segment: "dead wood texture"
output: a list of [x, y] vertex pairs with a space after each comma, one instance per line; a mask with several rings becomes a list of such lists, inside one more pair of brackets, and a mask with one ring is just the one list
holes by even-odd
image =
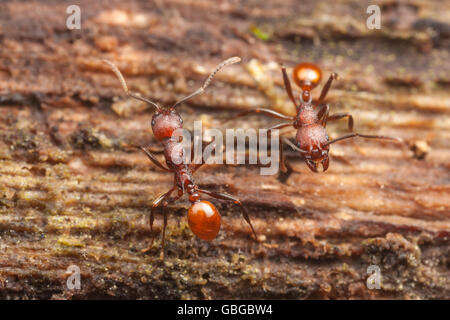
[[[289, 0], [159, 1], [80, 0], [82, 30], [66, 29], [66, 9], [73, 1], [44, 0], [36, 1], [0, 1], [0, 298], [104, 298], [145, 299], [273, 298], [290, 299], [317, 298], [390, 298], [449, 299], [450, 173], [450, 56], [449, 1], [378, 2], [382, 9], [382, 29], [369, 31], [366, 26], [368, 1], [299, 1]], [[117, 80], [100, 59], [106, 58], [118, 64], [131, 88], [166, 106], [195, 89], [218, 62], [235, 54], [244, 60], [220, 72], [207, 92], [180, 107], [187, 129], [199, 118], [208, 128], [224, 128], [224, 120], [243, 110], [262, 106], [289, 113], [294, 111], [282, 87], [279, 62], [291, 68], [301, 60], [320, 64], [326, 78], [333, 70], [340, 75], [327, 98], [333, 112], [352, 112], [357, 133], [397, 135], [407, 141], [410, 148], [382, 142], [354, 140], [332, 146], [330, 169], [325, 173], [313, 174], [296, 154], [288, 154], [292, 165], [299, 171], [282, 183], [274, 176], [260, 176], [257, 167], [211, 165], [203, 167], [195, 176], [200, 187], [237, 195], [248, 208], [261, 242], [252, 241], [250, 230], [235, 206], [214, 200], [223, 215], [223, 226], [219, 237], [211, 243], [195, 239], [186, 223], [186, 199], [170, 206], [166, 259], [161, 262], [158, 249], [142, 254], [149, 241], [148, 208], [152, 200], [171, 186], [172, 176], [155, 168], [144, 155], [126, 147], [130, 144], [157, 146], [150, 128], [152, 110], [136, 101], [125, 98]], [[258, 115], [231, 121], [231, 128], [264, 128], [276, 123]], [[72, 264], [81, 267], [81, 289], [72, 291], [66, 287], [66, 269]], [[379, 265], [382, 276], [381, 290], [367, 289], [367, 266]], [[347, 133], [344, 121], [331, 124], [328, 131], [332, 138]], [[161, 216], [157, 215], [156, 230], [161, 231]]]

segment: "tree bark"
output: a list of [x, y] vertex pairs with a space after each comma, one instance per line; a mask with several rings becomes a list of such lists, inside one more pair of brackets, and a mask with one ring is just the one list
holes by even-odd
[[[450, 58], [449, 3], [438, 1], [382, 2], [381, 29], [369, 30], [366, 25], [368, 1], [156, 1], [81, 0], [81, 30], [68, 30], [66, 9], [72, 1], [26, 1], [1, 1], [0, 10], [0, 298], [242, 299], [381, 298], [449, 299], [450, 174]], [[404, 139], [409, 146], [358, 138], [331, 146], [331, 164], [327, 173], [311, 173], [300, 156], [286, 148], [288, 160], [297, 171], [282, 181], [278, 175], [262, 176], [257, 166], [231, 165], [206, 165], [194, 175], [200, 188], [237, 195], [247, 208], [260, 241], [255, 241], [237, 206], [213, 199], [222, 214], [222, 229], [217, 239], [209, 243], [195, 238], [185, 220], [189, 202], [184, 198], [168, 207], [169, 221], [164, 262], [160, 258], [159, 250], [162, 215], [157, 215], [155, 248], [145, 254], [140, 252], [150, 243], [148, 217], [151, 200], [171, 188], [173, 176], [154, 167], [143, 154], [127, 147], [132, 144], [161, 148], [152, 135], [150, 124], [153, 110], [140, 102], [126, 98], [117, 79], [101, 60], [107, 58], [118, 65], [131, 88], [162, 105], [168, 105], [198, 88], [217, 63], [231, 56], [240, 56], [244, 60], [219, 72], [206, 92], [179, 107], [186, 128], [193, 129], [193, 121], [201, 119], [205, 128], [266, 128], [278, 122], [256, 115], [235, 119], [236, 112], [263, 106], [292, 115], [295, 111], [284, 90], [279, 62], [287, 65], [289, 73], [296, 64], [304, 60], [318, 64], [323, 72], [322, 86], [332, 71], [339, 74], [327, 98], [332, 113], [349, 112], [354, 116], [356, 133], [393, 135]], [[66, 283], [70, 265], [81, 268], [81, 289], [70, 290]], [[367, 282], [373, 264], [381, 271], [380, 289], [369, 289]], [[345, 120], [328, 125], [329, 137], [335, 138], [347, 133]], [[312, 93], [317, 99], [321, 86]]]

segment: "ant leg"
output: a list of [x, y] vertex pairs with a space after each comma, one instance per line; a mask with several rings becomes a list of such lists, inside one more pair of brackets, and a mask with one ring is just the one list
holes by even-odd
[[194, 92], [183, 98], [175, 103], [170, 109], [173, 109], [178, 105], [191, 98], [203, 93], [207, 87], [208, 87], [216, 73], [218, 72], [224, 67], [241, 61], [241, 57], [233, 57], [224, 61], [217, 66], [212, 72], [202, 86]]
[[323, 105], [317, 113], [317, 117], [321, 123], [323, 127], [327, 127], [326, 126], [329, 116], [329, 107], [326, 103], [325, 105]]
[[152, 153], [157, 154], [163, 154], [164, 152], [164, 148], [160, 149], [162, 148], [155, 148], [150, 146], [146, 146], [145, 148]]
[[288, 171], [288, 169], [285, 162], [285, 159], [283, 151], [283, 141], [281, 137], [279, 139], [279, 148], [280, 170], [281, 172], [286, 174]]
[[298, 105], [294, 97], [292, 90], [291, 84], [288, 76], [286, 70], [286, 68], [282, 65], [283, 80], [284, 80], [285, 89], [290, 99], [293, 103], [296, 108], [297, 108]]
[[330, 88], [333, 81], [334, 80], [338, 78], [338, 77], [337, 73], [332, 72], [330, 76], [323, 88], [320, 96], [316, 103], [316, 106], [319, 106], [325, 98]]
[[239, 206], [242, 212], [244, 218], [249, 225], [253, 233], [255, 239], [257, 242], [257, 238], [256, 233], [252, 225], [251, 221], [247, 212], [245, 208], [239, 199], [227, 194], [223, 193], [215, 193], [205, 190], [197, 189], [198, 193], [203, 193], [217, 199], [224, 200], [232, 201]]
[[281, 173], [279, 174], [278, 179], [280, 182], [285, 183], [292, 173], [302, 173], [299, 171], [294, 169], [285, 159], [283, 150], [282, 146], [282, 142], [286, 143], [289, 146], [295, 151], [296, 151], [302, 154], [307, 153], [299, 148], [288, 139], [283, 137], [281, 142], [281, 137], [280, 140], [280, 169]]
[[317, 163], [311, 160], [307, 159], [305, 160], [307, 165], [312, 171], [317, 173], [318, 172], [318, 168]]
[[343, 118], [347, 117], [348, 119], [348, 127], [349, 131], [353, 131], [353, 126], [354, 122], [353, 117], [351, 114], [347, 113], [338, 113], [331, 115], [328, 117], [328, 121], [334, 121]]
[[261, 108], [257, 108], [255, 109], [249, 110], [238, 114], [236, 117], [240, 117], [253, 113], [260, 113], [271, 117], [285, 120], [289, 120], [293, 121], [294, 119], [294, 117], [285, 115], [277, 112], [270, 109]]
[[[152, 147], [149, 145], [145, 147], [149, 152], [156, 154], [162, 154], [164, 153], [164, 149], [153, 147]], [[135, 149], [140, 149], [140, 146], [133, 144], [125, 144], [121, 147], [125, 150], [128, 151], [135, 151]]]
[[141, 250], [141, 252], [145, 253], [149, 251], [152, 248], [155, 236], [153, 234], [153, 229], [154, 215], [156, 208], [157, 208], [162, 204], [163, 207], [168, 206], [164, 202], [172, 193], [175, 190], [176, 186], [173, 186], [170, 190], [160, 196], [153, 201], [151, 211], [149, 218], [150, 229], [151, 237], [151, 242], [149, 246], [145, 249]]
[[145, 147], [139, 146], [138, 148], [145, 152], [145, 153], [152, 162], [158, 167], [168, 172], [172, 172], [173, 171], [166, 167], [158, 161], [156, 157]]
[[162, 207], [163, 211], [163, 219], [164, 225], [163, 223], [162, 241], [160, 257], [161, 260], [164, 260], [165, 242], [165, 233], [168, 222], [168, 218], [167, 211], [163, 209], [170, 203], [168, 202], [173, 202], [177, 200], [182, 196], [180, 194], [170, 199], [168, 200], [170, 201], [165, 202]]
[[191, 165], [190, 169], [192, 173], [193, 174], [206, 163], [204, 162], [200, 163], [202, 164], [197, 164]]
[[356, 137], [360, 137], [374, 139], [381, 139], [390, 140], [398, 142], [402, 142], [404, 141], [400, 138], [391, 137], [378, 135], [365, 135], [357, 133], [351, 133], [338, 138], [327, 142], [322, 146], [324, 147], [334, 143], [342, 140]]

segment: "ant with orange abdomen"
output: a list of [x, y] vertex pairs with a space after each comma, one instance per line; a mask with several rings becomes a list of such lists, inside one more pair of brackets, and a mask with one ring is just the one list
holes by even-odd
[[[177, 200], [187, 191], [191, 205], [188, 211], [188, 223], [192, 232], [201, 239], [210, 241], [215, 239], [220, 229], [221, 219], [218, 209], [210, 202], [199, 198], [201, 193], [217, 199], [232, 201], [239, 206], [244, 218], [249, 225], [256, 240], [258, 238], [245, 208], [239, 199], [224, 193], [216, 193], [198, 188], [192, 176], [204, 163], [196, 164], [187, 164], [183, 161], [185, 152], [181, 145], [181, 141], [173, 134], [178, 130], [183, 128], [183, 120], [175, 108], [183, 102], [204, 92], [217, 72], [225, 66], [239, 62], [240, 57], [232, 57], [219, 64], [209, 76], [202, 87], [177, 102], [169, 108], [162, 108], [157, 104], [142, 96], [129, 90], [124, 78], [118, 68], [111, 61], [103, 60], [117, 76], [124, 90], [129, 96], [147, 103], [155, 108], [151, 123], [152, 130], [155, 137], [164, 147], [164, 155], [166, 162], [166, 166], [157, 160], [156, 156], [146, 147], [139, 147], [158, 168], [174, 174], [174, 183], [171, 189], [157, 198], [153, 201], [149, 220], [152, 237], [150, 246], [142, 251], [147, 252], [152, 248], [154, 239], [153, 232], [154, 213], [157, 207], [165, 208], [168, 204]], [[164, 223], [162, 233], [162, 257], [164, 257], [164, 250], [165, 232], [167, 225], [167, 212], [163, 210]], [[170, 195], [177, 189], [177, 195], [170, 199]]]
[[336, 73], [332, 73], [323, 88], [318, 100], [313, 104], [311, 92], [320, 82], [322, 75], [321, 71], [316, 65], [309, 63], [300, 63], [293, 69], [293, 78], [295, 83], [299, 86], [302, 91], [300, 95], [300, 103], [297, 103], [293, 93], [290, 81], [284, 66], [282, 66], [282, 71], [285, 89], [290, 99], [296, 108], [296, 116], [289, 116], [269, 109], [259, 108], [239, 113], [238, 117], [253, 113], [263, 114], [278, 119], [288, 120], [289, 122], [280, 123], [268, 129], [269, 131], [288, 127], [292, 127], [297, 130], [295, 139], [296, 145], [287, 139], [280, 140], [280, 168], [282, 172], [294, 171], [291, 167], [286, 164], [283, 155], [282, 141], [289, 145], [294, 150], [302, 154], [308, 167], [314, 172], [318, 172], [318, 164], [321, 163], [324, 171], [328, 170], [329, 162], [329, 146], [332, 144], [342, 140], [357, 137], [391, 140], [399, 142], [404, 141], [399, 138], [377, 135], [367, 135], [356, 133], [350, 133], [333, 140], [329, 140], [326, 130], [327, 121], [333, 121], [344, 118], [348, 118], [348, 128], [352, 132], [354, 120], [351, 114], [347, 113], [338, 113], [329, 115], [329, 106], [323, 102], [330, 88], [333, 81], [339, 77]]

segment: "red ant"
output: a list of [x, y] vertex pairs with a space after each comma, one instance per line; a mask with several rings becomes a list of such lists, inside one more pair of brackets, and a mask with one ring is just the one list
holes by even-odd
[[[348, 118], [348, 127], [351, 132], [353, 128], [353, 118], [351, 114], [347, 113], [337, 113], [329, 116], [329, 106], [323, 102], [329, 90], [333, 80], [338, 78], [337, 73], [332, 73], [322, 90], [319, 98], [314, 104], [312, 101], [311, 90], [315, 88], [321, 81], [321, 71], [316, 65], [309, 63], [299, 63], [293, 71], [293, 78], [296, 84], [302, 89], [299, 105], [294, 97], [289, 79], [285, 67], [282, 65], [282, 70], [285, 89], [290, 99], [296, 107], [296, 117], [288, 116], [269, 109], [259, 108], [241, 113], [238, 116], [246, 115], [254, 112], [264, 114], [274, 118], [288, 120], [291, 122], [280, 123], [268, 129], [269, 131], [286, 127], [293, 126], [297, 131], [295, 140], [297, 145], [294, 144], [287, 139], [282, 139], [296, 151], [300, 152], [304, 156], [306, 164], [314, 172], [318, 172], [318, 162], [322, 163], [323, 171], [326, 171], [329, 165], [329, 146], [334, 143], [348, 138], [359, 137], [375, 139], [385, 139], [401, 142], [402, 140], [398, 138], [376, 135], [365, 135], [357, 133], [350, 133], [336, 139], [330, 141], [325, 129], [328, 121], [332, 121], [344, 118]], [[280, 140], [280, 168], [282, 172], [295, 171], [285, 163], [282, 148], [282, 143]]]
[[[225, 66], [239, 62], [241, 59], [238, 57], [233, 57], [220, 63], [206, 80], [202, 87], [177, 102], [169, 108], [162, 108], [155, 103], [147, 99], [136, 93], [129, 91], [124, 78], [117, 67], [111, 62], [104, 60], [116, 75], [121, 83], [124, 90], [128, 95], [134, 98], [145, 102], [154, 107], [156, 111], [152, 118], [151, 124], [153, 133], [155, 137], [164, 147], [164, 154], [166, 161], [166, 166], [159, 162], [155, 156], [145, 147], [139, 147], [157, 167], [165, 171], [174, 173], [174, 184], [171, 189], [157, 198], [153, 201], [149, 220], [151, 233], [153, 234], [154, 211], [159, 207], [165, 208], [168, 204], [177, 200], [187, 191], [191, 205], [188, 211], [188, 223], [191, 230], [199, 239], [210, 241], [215, 239], [220, 229], [221, 221], [221, 217], [217, 209], [211, 202], [204, 200], [200, 200], [200, 194], [205, 194], [217, 199], [232, 201], [240, 207], [244, 218], [249, 225], [256, 240], [256, 234], [246, 210], [239, 199], [230, 195], [222, 193], [216, 193], [201, 189], [194, 183], [193, 174], [205, 163], [197, 164], [188, 164], [177, 160], [184, 159], [184, 150], [181, 146], [181, 140], [173, 136], [175, 131], [183, 128], [183, 121], [181, 117], [174, 108], [187, 100], [204, 92], [217, 72]], [[164, 248], [165, 232], [167, 224], [167, 215], [164, 209], [164, 223], [162, 235], [162, 257], [164, 257]], [[152, 248], [154, 237], [152, 236], [151, 244], [142, 252], [147, 252]], [[176, 190], [178, 191], [177, 195], [171, 199], [170, 196]]]

